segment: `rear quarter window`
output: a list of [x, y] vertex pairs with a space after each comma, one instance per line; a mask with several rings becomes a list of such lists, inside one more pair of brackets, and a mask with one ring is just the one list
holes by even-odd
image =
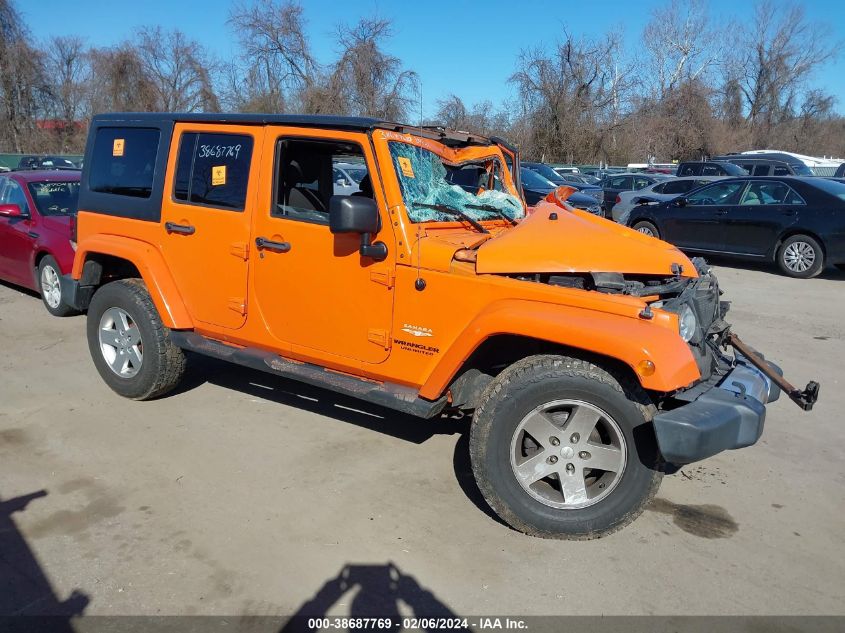
[[176, 201], [242, 212], [245, 206], [253, 144], [253, 138], [247, 135], [191, 132], [181, 136], [175, 176], [173, 197]]
[[123, 128], [101, 127], [97, 131], [93, 147], [92, 159], [89, 163], [88, 185], [92, 191], [136, 198], [150, 198], [155, 176], [155, 169], [161, 130], [150, 128]]

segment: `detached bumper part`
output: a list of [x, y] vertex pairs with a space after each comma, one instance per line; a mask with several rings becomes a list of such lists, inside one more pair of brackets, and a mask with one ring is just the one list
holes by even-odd
[[89, 304], [95, 288], [94, 286], [86, 286], [82, 285], [70, 275], [63, 275], [61, 279], [61, 288], [62, 302], [80, 311], [86, 311]]
[[[757, 442], [764, 429], [766, 403], [775, 401], [780, 396], [780, 389], [759, 370], [738, 354], [736, 366], [717, 386], [706, 391], [689, 404], [656, 415], [653, 422], [660, 451], [666, 461], [675, 464], [686, 464], [710, 457], [722, 451], [750, 446]], [[778, 374], [783, 373], [775, 364], [768, 364]]]

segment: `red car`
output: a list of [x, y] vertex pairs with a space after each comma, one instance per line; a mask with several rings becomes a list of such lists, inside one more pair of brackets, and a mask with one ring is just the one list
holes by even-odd
[[62, 301], [61, 283], [62, 275], [71, 272], [75, 247], [72, 236], [77, 210], [80, 176], [78, 171], [52, 171], [3, 172], [0, 176], [0, 279], [40, 292], [47, 311], [56, 316], [66, 316], [74, 311]]

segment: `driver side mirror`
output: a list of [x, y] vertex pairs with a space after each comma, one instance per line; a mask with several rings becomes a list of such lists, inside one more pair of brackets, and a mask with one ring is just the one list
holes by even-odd
[[0, 216], [12, 218], [18, 218], [27, 217], [27, 214], [23, 212], [19, 205], [15, 204], [0, 204]]
[[349, 196], [335, 195], [330, 198], [329, 209], [329, 227], [332, 234], [357, 233], [361, 235], [361, 243], [359, 251], [362, 256], [381, 261], [387, 257], [387, 247], [382, 241], [370, 243], [371, 234], [378, 232], [380, 224], [377, 204], [373, 199], [361, 196]]

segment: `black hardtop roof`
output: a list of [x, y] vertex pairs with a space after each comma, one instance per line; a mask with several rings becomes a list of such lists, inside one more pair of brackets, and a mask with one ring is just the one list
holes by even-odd
[[128, 112], [124, 113], [109, 113], [95, 115], [92, 122], [96, 125], [121, 124], [141, 124], [160, 125], [164, 123], [186, 122], [207, 123], [228, 123], [242, 125], [274, 125], [355, 131], [367, 131], [375, 129], [383, 129], [421, 136], [442, 142], [448, 145], [462, 144], [475, 145], [489, 145], [495, 142], [483, 136], [431, 126], [417, 126], [392, 122], [370, 117], [341, 116], [329, 115], [239, 113], [205, 113]]

